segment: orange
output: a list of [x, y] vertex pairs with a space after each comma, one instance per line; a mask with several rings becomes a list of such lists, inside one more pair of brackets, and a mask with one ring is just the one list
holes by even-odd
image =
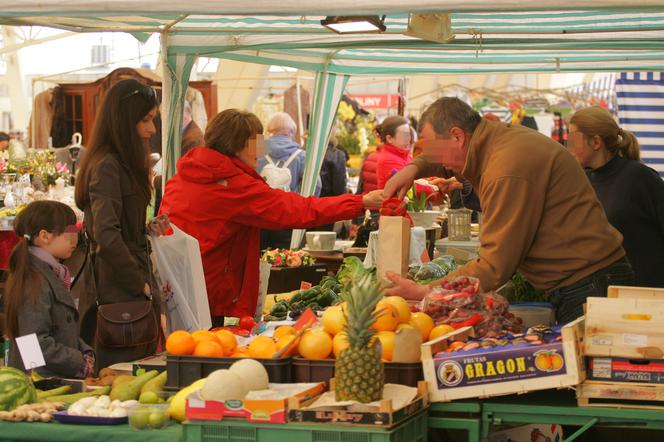
[[225, 354], [229, 355], [234, 353], [237, 346], [237, 340], [234, 334], [230, 330], [226, 330], [222, 329], [214, 333], [215, 336], [223, 348], [225, 353]]
[[333, 343], [332, 339], [328, 333], [321, 329], [315, 329], [304, 333], [301, 338], [298, 348], [298, 350], [301, 356], [307, 359], [326, 359], [332, 353], [333, 347]]
[[258, 336], [251, 342], [248, 348], [248, 353], [252, 358], [265, 359], [271, 358], [277, 351], [277, 347], [275, 342], [271, 338], [264, 336]]
[[202, 340], [197, 344], [193, 353], [194, 356], [209, 357], [223, 357], [225, 356], [223, 348], [219, 343], [212, 340]]
[[323, 313], [321, 320], [323, 325], [324, 330], [333, 336], [344, 330], [346, 324], [346, 320], [344, 316], [343, 311], [341, 306], [331, 306], [326, 309]]
[[166, 347], [167, 353], [174, 355], [191, 355], [196, 347], [196, 343], [193, 337], [187, 332], [182, 330], [178, 330], [171, 333], [166, 340]]
[[[288, 334], [283, 336], [276, 342], [277, 350], [278, 351], [282, 349], [286, 346], [290, 344], [296, 338], [295, 335]], [[296, 353], [298, 348], [299, 340], [291, 348], [282, 356], [286, 357], [291, 356]]]
[[349, 347], [349, 345], [346, 334], [345, 332], [341, 332], [334, 336], [333, 341], [333, 353], [336, 359], [338, 358], [342, 350]]
[[233, 354], [230, 355], [230, 357], [246, 358], [250, 357], [247, 347], [238, 347]]
[[379, 339], [381, 346], [381, 358], [385, 361], [391, 361], [393, 354], [395, 333], [391, 331], [382, 331], [376, 334], [377, 339]]
[[396, 308], [392, 305], [384, 301], [379, 301], [376, 307], [376, 311], [380, 312], [375, 322], [371, 327], [380, 332], [381, 331], [395, 331], [399, 323], [399, 314]]
[[546, 353], [542, 353], [538, 354], [535, 360], [535, 364], [538, 369], [542, 371], [551, 371], [552, 364], [552, 360], [551, 355], [550, 355]]
[[454, 331], [455, 329], [452, 327], [446, 324], [441, 324], [436, 326], [431, 330], [428, 340], [433, 340], [441, 336], [445, 335]]
[[430, 316], [425, 313], [421, 312], [417, 312], [412, 314], [410, 319], [409, 324], [420, 330], [422, 337], [423, 341], [427, 341], [432, 329], [434, 328], [434, 322]]
[[462, 348], [467, 344], [466, 342], [458, 341], [453, 341], [447, 348], [447, 352], [452, 352]]
[[276, 328], [273, 335], [273, 339], [277, 340], [277, 341], [284, 336], [289, 335], [293, 335], [297, 334], [297, 330], [293, 327], [292, 326], [284, 325], [285, 326], [280, 326]]
[[384, 298], [383, 301], [390, 304], [396, 308], [399, 316], [399, 323], [401, 324], [408, 323], [411, 317], [410, 307], [407, 301], [403, 298], [399, 296], [390, 296]]
[[563, 366], [564, 365], [564, 361], [561, 355], [557, 354], [553, 354], [551, 357], [551, 371], [556, 371], [560, 370]]
[[197, 344], [204, 340], [211, 340], [219, 344], [219, 342], [217, 338], [214, 333], [211, 332], [206, 330], [195, 330], [191, 335], [196, 342], [196, 344]]

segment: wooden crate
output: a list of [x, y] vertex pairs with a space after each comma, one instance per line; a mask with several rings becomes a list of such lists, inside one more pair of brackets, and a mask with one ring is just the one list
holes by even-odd
[[[501, 395], [526, 393], [531, 391], [558, 388], [566, 388], [575, 386], [584, 380], [586, 375], [585, 366], [581, 349], [584, 337], [584, 318], [580, 318], [564, 326], [561, 330], [564, 365], [565, 369], [559, 374], [511, 380], [504, 380], [472, 385], [462, 385], [460, 381], [457, 386], [446, 386], [439, 376], [444, 367], [445, 361], [454, 357], [442, 358], [435, 358], [436, 354], [446, 350], [449, 344], [457, 340], [465, 340], [472, 334], [472, 328], [466, 327], [422, 345], [422, 361], [424, 372], [432, 402], [446, 402], [459, 399], [470, 398], [484, 398]], [[465, 370], [461, 369], [461, 377], [466, 376]], [[467, 358], [477, 358], [475, 355]], [[530, 372], [532, 367], [527, 367]]]
[[660, 288], [633, 287], [627, 286], [609, 286], [607, 296], [610, 298], [629, 298], [627, 299], [639, 298], [660, 299], [664, 300], [664, 289]]
[[586, 340], [586, 354], [592, 356], [607, 356], [637, 359], [664, 359], [664, 299], [653, 298], [621, 297], [616, 298], [588, 298], [585, 330]]
[[587, 380], [578, 386], [577, 391], [578, 406], [593, 407], [630, 408], [664, 410], [664, 385], [657, 384], [615, 382], [593, 381]]

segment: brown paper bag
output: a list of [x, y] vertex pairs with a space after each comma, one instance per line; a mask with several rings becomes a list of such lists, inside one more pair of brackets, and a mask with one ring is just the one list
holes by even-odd
[[377, 261], [377, 274], [380, 281], [384, 283], [389, 283], [385, 276], [386, 272], [390, 271], [402, 276], [407, 276], [409, 263], [411, 232], [410, 221], [404, 217], [394, 216], [381, 216], [379, 223]]

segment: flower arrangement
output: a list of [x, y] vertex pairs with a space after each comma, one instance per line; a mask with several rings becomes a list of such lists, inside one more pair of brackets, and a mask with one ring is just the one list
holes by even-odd
[[30, 149], [25, 159], [6, 162], [0, 162], [0, 172], [23, 174], [30, 174], [33, 180], [38, 187], [40, 182], [45, 191], [50, 185], [54, 185], [57, 179], [61, 177], [67, 182], [71, 176], [67, 165], [62, 163], [56, 163], [53, 152], [45, 150], [38, 150]]
[[315, 264], [315, 258], [308, 253], [302, 250], [276, 249], [268, 249], [262, 256], [262, 261], [269, 263], [274, 268], [287, 267], [292, 268], [304, 266], [311, 266]]
[[379, 143], [375, 135], [375, 122], [372, 117], [356, 113], [352, 106], [341, 100], [337, 113], [337, 117], [339, 124], [337, 129], [336, 136], [338, 147], [350, 154], [360, 154], [370, 146], [374, 146]]

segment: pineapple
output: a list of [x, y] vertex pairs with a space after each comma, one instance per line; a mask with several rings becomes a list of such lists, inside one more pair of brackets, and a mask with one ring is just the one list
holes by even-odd
[[374, 311], [378, 302], [382, 299], [383, 294], [379, 284], [373, 281], [370, 275], [366, 275], [355, 285], [351, 288], [348, 294], [343, 294], [342, 299], [347, 303], [345, 312], [346, 322], [345, 330], [349, 346], [341, 352], [335, 363], [335, 400], [340, 401], [350, 400], [362, 403], [368, 403], [382, 399], [384, 383], [384, 369], [379, 348], [375, 344], [380, 341], [371, 342], [376, 331], [370, 327], [376, 320], [377, 315]]

